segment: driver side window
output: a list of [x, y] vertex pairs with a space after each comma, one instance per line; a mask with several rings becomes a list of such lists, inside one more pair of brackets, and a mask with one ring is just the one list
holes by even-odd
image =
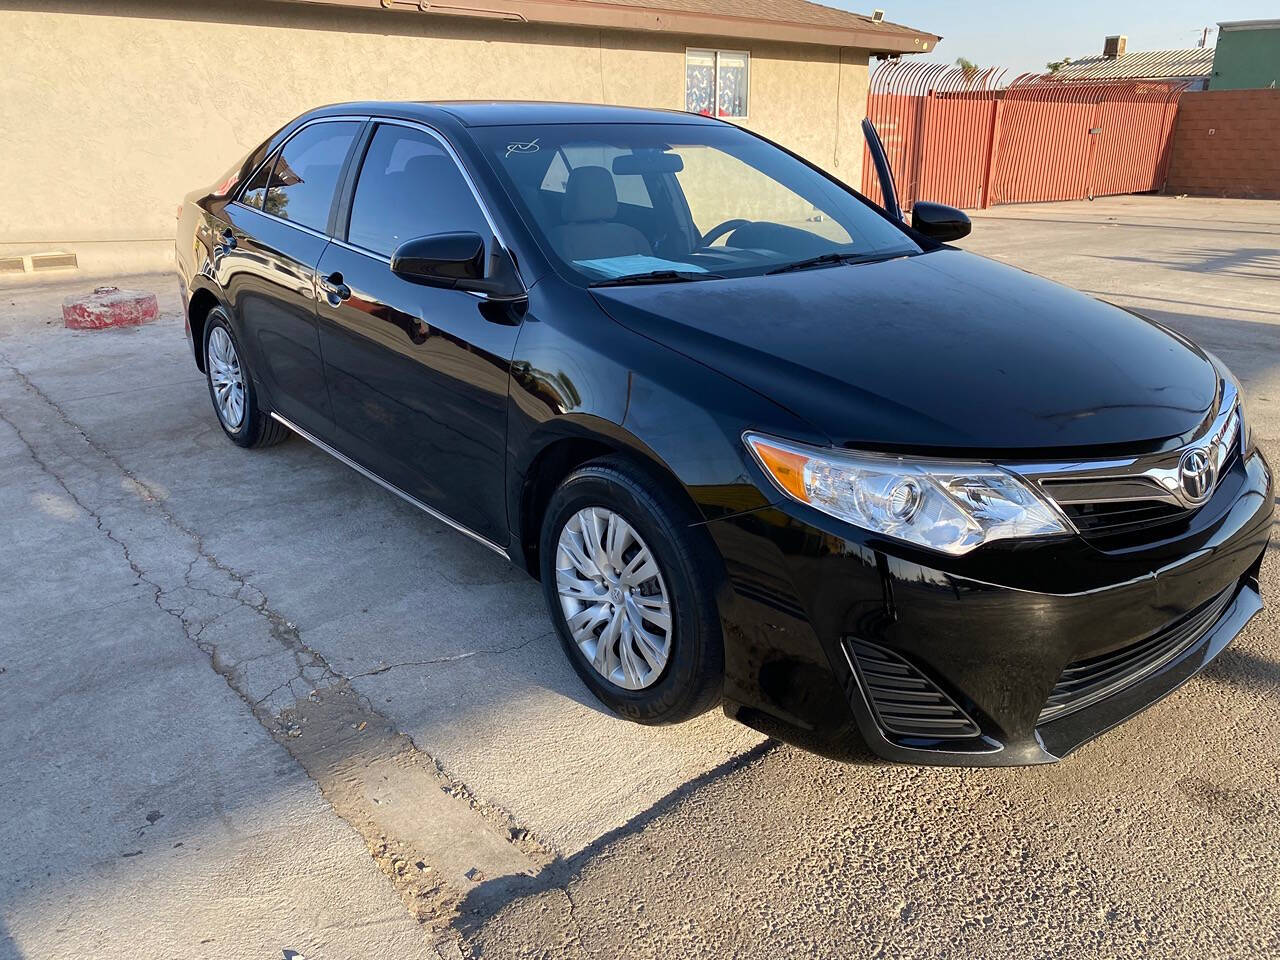
[[475, 232], [488, 239], [491, 230], [459, 168], [435, 138], [421, 130], [392, 124], [378, 125], [366, 151], [352, 201], [347, 240], [351, 244], [387, 258], [405, 240], [436, 233]]

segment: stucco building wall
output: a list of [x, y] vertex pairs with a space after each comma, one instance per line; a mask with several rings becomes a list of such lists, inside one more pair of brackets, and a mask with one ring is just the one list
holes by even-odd
[[0, 124], [7, 142], [0, 154], [0, 176], [10, 186], [0, 210], [0, 254], [52, 249], [76, 251], [85, 271], [161, 265], [171, 257], [175, 207], [186, 192], [211, 182], [242, 155], [297, 113], [328, 102], [369, 99], [519, 98], [597, 102], [683, 109], [685, 93], [685, 48], [717, 46], [751, 51], [748, 128], [760, 131], [854, 184], [859, 184], [863, 149], [858, 124], [865, 114], [868, 51], [798, 44], [719, 42], [714, 38], [544, 26], [387, 11], [240, 2], [199, 4], [177, 0], [136, 0], [112, 3], [93, 15], [76, 3], [16, 4], [0, 0], [0, 36], [5, 37], [5, 61], [0, 78]]

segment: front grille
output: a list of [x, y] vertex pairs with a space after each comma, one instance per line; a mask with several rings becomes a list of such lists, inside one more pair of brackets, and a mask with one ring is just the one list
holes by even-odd
[[1139, 534], [1139, 542], [1148, 542], [1166, 532], [1173, 532], [1179, 523], [1189, 518], [1193, 512], [1176, 504], [1155, 500], [1119, 501], [1063, 504], [1062, 509], [1087, 541], [1107, 546], [1123, 545]]
[[1214, 461], [1215, 486], [1237, 466], [1241, 458], [1239, 436], [1240, 420], [1235, 389], [1224, 383], [1217, 416], [1209, 429], [1187, 447], [1116, 461], [1081, 461], [1076, 463], [1015, 465], [1011, 468], [1034, 482], [1058, 505], [1075, 526], [1083, 539], [1104, 551], [1122, 551], [1149, 546], [1186, 533], [1203, 503], [1196, 504], [1181, 491], [1183, 457], [1194, 448], [1204, 449]]
[[1157, 671], [1202, 638], [1217, 622], [1234, 597], [1237, 584], [1232, 585], [1178, 621], [1154, 635], [1111, 653], [1070, 663], [1064, 670], [1039, 716], [1039, 723], [1050, 721], [1084, 708], [1139, 681]]
[[919, 670], [899, 655], [880, 646], [848, 637], [845, 641], [845, 653], [856, 672], [882, 730], [891, 735], [926, 738], [972, 738], [981, 735], [977, 724], [943, 691]]

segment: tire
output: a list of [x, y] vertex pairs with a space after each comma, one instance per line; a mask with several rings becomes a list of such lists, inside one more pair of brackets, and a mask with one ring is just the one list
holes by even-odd
[[[553, 494], [544, 515], [539, 552], [541, 577], [548, 609], [572, 666], [596, 697], [616, 713], [635, 722], [654, 725], [676, 723], [704, 713], [720, 702], [724, 669], [723, 639], [709, 572], [717, 567], [704, 533], [690, 528], [698, 517], [625, 458], [608, 457], [586, 463], [565, 479]], [[630, 533], [620, 528], [620, 564], [610, 561], [606, 542], [616, 517]], [[592, 528], [604, 552], [596, 554], [610, 569], [589, 561], [587, 537]], [[663, 602], [669, 615], [670, 629], [662, 629]], [[589, 579], [587, 572], [594, 565], [602, 580]], [[661, 648], [666, 654], [660, 668], [654, 663]], [[583, 554], [572, 560], [572, 550], [580, 548]], [[656, 574], [646, 578], [651, 560]], [[575, 638], [571, 616], [579, 632]]]
[[[203, 333], [204, 364], [208, 388], [218, 422], [229, 439], [241, 447], [259, 448], [279, 444], [291, 434], [288, 428], [272, 418], [259, 404], [253, 382], [225, 310], [214, 306], [206, 317]], [[220, 402], [220, 395], [229, 399]]]

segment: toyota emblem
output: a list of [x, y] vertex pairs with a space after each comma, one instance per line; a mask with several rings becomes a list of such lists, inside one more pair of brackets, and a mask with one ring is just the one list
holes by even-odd
[[1208, 499], [1214, 487], [1216, 468], [1210, 449], [1199, 447], [1184, 452], [1179, 465], [1179, 484], [1184, 497], [1189, 503], [1198, 504]]

